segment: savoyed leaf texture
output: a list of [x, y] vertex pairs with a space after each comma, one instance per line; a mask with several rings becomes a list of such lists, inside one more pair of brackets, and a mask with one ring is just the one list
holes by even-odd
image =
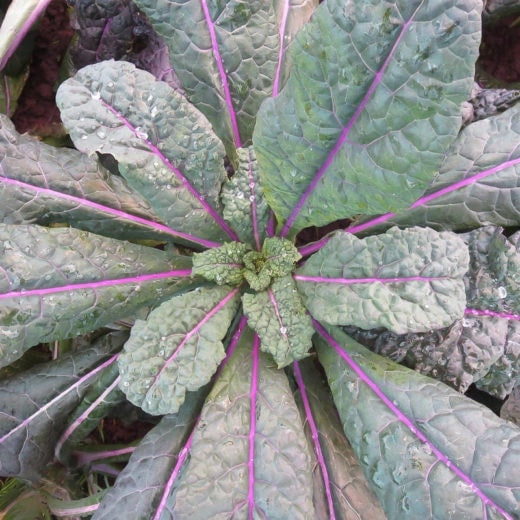
[[200, 287], [193, 291], [170, 299], [152, 311], [146, 321], [137, 320], [118, 362], [121, 376], [120, 386], [130, 401], [149, 413], [154, 414], [176, 413], [184, 400], [186, 390], [194, 391], [208, 382], [225, 356], [222, 341], [231, 323], [239, 303], [238, 288], [234, 289], [228, 286]]
[[297, 401], [304, 419], [307, 438], [314, 454], [313, 469], [315, 516], [316, 520], [339, 520], [353, 518], [372, 520], [386, 520], [385, 515], [367, 481], [350, 445], [346, 439], [329, 391], [323, 384], [322, 377], [312, 358], [292, 364], [298, 388]]
[[359, 239], [349, 233], [337, 232], [323, 248], [307, 260], [303, 267], [297, 269], [294, 278], [307, 308], [316, 319], [337, 325], [356, 325], [363, 328], [383, 326], [397, 333], [427, 330], [446, 326], [462, 316], [465, 308], [465, 298], [463, 276], [468, 268], [468, 252], [463, 241], [454, 234], [449, 232], [439, 233], [431, 229], [415, 228], [404, 230], [394, 228], [382, 235]]
[[225, 174], [223, 163], [224, 147], [214, 133], [208, 120], [181, 95], [163, 82], [158, 81], [150, 74], [126, 62], [107, 61], [83, 68], [72, 78], [62, 83], [57, 93], [57, 101], [63, 119], [77, 148], [86, 153], [100, 152], [112, 154], [117, 160], [122, 174], [132, 186], [146, 198], [165, 223], [177, 230], [210, 240], [234, 238], [234, 234], [220, 215], [220, 205], [218, 197]]
[[298, 411], [284, 373], [275, 369], [267, 357], [259, 351], [259, 341], [246, 329], [234, 352], [218, 378], [203, 408], [200, 420], [194, 432], [189, 461], [178, 487], [166, 504], [161, 518], [226, 519], [232, 517], [281, 519], [312, 518], [312, 487], [310, 461]]
[[446, 518], [487, 518], [512, 520], [520, 515], [520, 429], [494, 415], [491, 411], [438, 382], [370, 352], [337, 329], [326, 330], [316, 322], [319, 333], [318, 353], [326, 372], [345, 432], [389, 519]]
[[265, 290], [258, 293], [245, 293], [242, 298], [244, 312], [248, 318], [248, 323], [256, 332], [260, 338], [262, 351], [271, 353], [279, 368], [286, 366], [292, 362], [305, 357], [312, 346], [312, 338], [314, 331], [311, 321], [302, 302], [292, 277], [288, 275], [277, 279]]
[[22, 355], [25, 350], [37, 343], [76, 336], [130, 315], [142, 306], [173, 294], [192, 285], [189, 258], [173, 255], [151, 248], [100, 236], [70, 228], [46, 228], [34, 225], [0, 225], [0, 264], [3, 274], [0, 285], [0, 366], [6, 366]]
[[307, 226], [324, 224], [360, 213], [375, 214], [405, 208], [423, 192], [437, 171], [447, 147], [457, 135], [460, 125], [460, 105], [468, 97], [471, 90], [480, 35], [480, 2], [469, 0], [433, 3], [418, 0], [393, 2], [328, 0], [318, 7], [310, 21], [298, 34], [289, 52], [293, 65], [286, 87], [278, 97], [264, 102], [259, 112], [253, 139], [260, 167], [262, 185], [267, 199], [279, 220], [282, 235], [293, 234]]
[[158, 32], [164, 37], [168, 45], [172, 64], [190, 101], [210, 120], [217, 134], [225, 143], [230, 157], [235, 157], [235, 149], [250, 143], [256, 115], [261, 102], [272, 94], [273, 86], [280, 88], [282, 72], [286, 73], [285, 50], [296, 30], [306, 21], [316, 2], [312, 0], [260, 0], [253, 2], [202, 0], [161, 1], [139, 0], [135, 3], [145, 12]]
[[15, 476], [33, 480], [40, 478], [46, 465], [53, 457], [55, 443], [66, 426], [66, 419], [74, 408], [79, 404], [88, 388], [106, 367], [115, 363], [117, 355], [113, 353], [120, 349], [127, 337], [126, 332], [114, 332], [103, 337], [89, 348], [82, 351], [63, 356], [60, 360], [38, 365], [23, 373], [3, 380], [0, 390], [0, 404], [2, 420], [0, 424], [0, 470], [3, 476]]
[[35, 223], [45, 225], [57, 223], [70, 224], [78, 228], [104, 235], [132, 239], [154, 239], [171, 240], [183, 236], [159, 222], [149, 204], [120, 177], [111, 174], [95, 159], [72, 149], [52, 147], [28, 135], [19, 135], [8, 118], [0, 114], [0, 218], [3, 223], [16, 224]]

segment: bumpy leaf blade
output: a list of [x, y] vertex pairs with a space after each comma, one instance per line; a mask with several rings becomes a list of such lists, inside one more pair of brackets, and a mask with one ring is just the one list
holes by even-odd
[[520, 215], [517, 192], [520, 185], [520, 105], [516, 105], [503, 113], [471, 124], [463, 129], [450, 148], [436, 178], [423, 197], [419, 199], [408, 209], [396, 215], [389, 214], [374, 220], [365, 220], [354, 226], [351, 231], [369, 229], [373, 232], [395, 225], [403, 226], [424, 225], [438, 229], [466, 230], [484, 225], [518, 226], [520, 222]]
[[328, 243], [299, 269], [294, 276], [307, 308], [316, 319], [332, 324], [347, 325], [354, 324], [363, 328], [383, 326], [397, 333], [422, 331], [447, 326], [464, 314], [465, 298], [463, 277], [468, 267], [468, 252], [462, 240], [452, 233], [439, 233], [430, 229], [415, 228], [404, 230], [393, 228], [383, 235], [368, 238], [361, 240], [348, 233], [341, 232], [334, 235]]
[[309, 317], [298, 293], [294, 282], [290, 276], [285, 277], [276, 279], [267, 290], [257, 293], [245, 293], [242, 298], [244, 312], [247, 316], [249, 325], [256, 331], [260, 338], [262, 351], [270, 353], [280, 369], [292, 362], [305, 357], [312, 346], [312, 338], [314, 331]]
[[306, 518], [312, 510], [312, 489], [310, 461], [298, 411], [293, 399], [285, 374], [275, 369], [258, 349], [258, 342], [250, 332], [246, 331], [209, 395], [194, 434], [189, 463], [175, 493], [169, 498], [162, 518], [208, 518], [223, 519], [232, 516], [249, 518]]
[[222, 198], [224, 205], [224, 217], [231, 225], [236, 232], [241, 241], [249, 244], [260, 250], [265, 237], [270, 211], [263, 195], [263, 191], [259, 181], [258, 167], [255, 153], [253, 147], [238, 150], [238, 166], [234, 175], [223, 187]]
[[169, 300], [151, 312], [146, 321], [138, 320], [133, 327], [130, 338], [119, 359], [121, 378], [120, 386], [130, 401], [149, 413], [154, 414], [176, 413], [183, 402], [187, 390], [195, 391], [208, 382], [225, 356], [222, 341], [232, 320], [238, 305], [238, 288], [232, 289], [226, 285], [207, 288], [200, 288]]
[[470, 95], [480, 35], [480, 1], [456, 0], [431, 3], [418, 0], [393, 2], [332, 0], [319, 5], [310, 22], [298, 33], [290, 51], [293, 67], [285, 89], [278, 97], [264, 102], [259, 113], [253, 139], [259, 163], [265, 196], [278, 218], [284, 236], [311, 225], [321, 225], [360, 213], [375, 214], [405, 208], [422, 194], [439, 167], [447, 147], [456, 136], [460, 126], [460, 105]]
[[79, 403], [87, 390], [102, 370], [115, 362], [116, 356], [109, 357], [122, 346], [127, 337], [126, 333], [116, 332], [108, 335], [97, 341], [91, 348], [64, 357], [59, 360], [39, 365], [30, 370], [2, 381], [0, 392], [0, 404], [2, 419], [0, 426], [0, 467], [3, 476], [14, 476], [35, 480], [41, 477], [42, 472], [54, 453], [54, 444], [66, 425], [66, 418]]
[[317, 324], [321, 337], [318, 341], [318, 353], [326, 372], [345, 432], [389, 519], [446, 518], [499, 518], [511, 520], [520, 514], [520, 491], [518, 485], [520, 474], [520, 429], [498, 418], [488, 409], [472, 401], [441, 383], [428, 378], [368, 351], [337, 329], [328, 332]]
[[129, 183], [147, 199], [166, 224], [177, 230], [210, 240], [219, 240], [235, 236], [220, 215], [219, 192], [225, 177], [223, 160], [225, 153], [222, 143], [215, 135], [208, 120], [181, 95], [165, 83], [156, 81], [152, 75], [128, 63], [109, 61], [85, 67], [61, 85], [57, 94], [57, 101], [63, 119], [77, 148], [90, 154], [94, 152], [110, 153], [118, 160], [121, 171]]
[[151, 248], [100, 236], [70, 228], [46, 228], [34, 225], [0, 225], [0, 265], [4, 274], [0, 282], [0, 366], [8, 365], [23, 354], [28, 348], [41, 342], [67, 338], [90, 331], [131, 314], [141, 307], [192, 285], [190, 278], [190, 259], [173, 255]]

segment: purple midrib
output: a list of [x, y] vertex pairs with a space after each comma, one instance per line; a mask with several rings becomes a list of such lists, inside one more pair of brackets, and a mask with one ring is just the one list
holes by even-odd
[[273, 87], [272, 96], [274, 97], [278, 95], [279, 91], [279, 86], [281, 75], [283, 60], [284, 59], [285, 47], [284, 43], [285, 39], [285, 34], [290, 4], [290, 0], [285, 0], [279, 30], [279, 47], [278, 60], [273, 83]]
[[135, 284], [139, 285], [144, 282], [168, 278], [183, 277], [187, 277], [191, 276], [191, 269], [175, 270], [160, 273], [148, 274], [138, 276], [91, 282], [80, 283], [46, 288], [12, 291], [6, 293], [0, 294], [0, 300], [15, 298], [24, 298], [34, 296], [45, 296], [51, 294], [88, 289], [95, 290], [100, 288], [126, 284]]
[[169, 235], [202, 245], [209, 248], [214, 247], [220, 247], [220, 243], [204, 239], [185, 233], [177, 231], [165, 225], [112, 208], [103, 205], [86, 199], [63, 193], [50, 189], [37, 186], [3, 176], [0, 176], [0, 183], [8, 184], [32, 191], [39, 195], [63, 199], [74, 203], [83, 206], [112, 215], [116, 217], [131, 221], [132, 223], [145, 226], [161, 233], [165, 233]]
[[415, 15], [415, 12], [406, 23], [404, 23], [398, 36], [382, 65], [375, 75], [373, 80], [365, 95], [347, 124], [343, 129], [338, 139], [322, 165], [318, 170], [308, 187], [302, 195], [292, 211], [284, 225], [280, 235], [284, 237], [288, 234], [294, 222], [308, 199], [315, 189], [321, 179], [325, 174], [339, 152], [346, 140], [351, 130], [358, 120], [371, 98], [378, 85], [381, 83], [384, 74], [398, 47], [401, 41], [412, 22]]
[[253, 234], [256, 246], [258, 251], [260, 251], [261, 247], [259, 231], [258, 226], [257, 207], [255, 190], [256, 186], [252, 169], [251, 152], [249, 148], [248, 153], [248, 172], [249, 186], [252, 199], [250, 199], [251, 205], [251, 214], [253, 230]]
[[234, 109], [227, 75], [220, 52], [214, 24], [207, 4], [207, 0], [201, 0], [202, 7], [207, 25], [211, 41], [213, 54], [216, 62], [220, 77], [227, 109], [229, 115], [232, 128], [235, 145], [239, 149], [242, 145], [235, 109]]
[[155, 156], [170, 170], [183, 186], [200, 204], [204, 209], [214, 220], [227, 235], [233, 240], [239, 240], [234, 232], [216, 211], [205, 199], [203, 195], [198, 192], [190, 183], [186, 177], [172, 163], [161, 151], [161, 150], [148, 139], [138, 136], [137, 128], [115, 108], [103, 99], [100, 99], [101, 104], [108, 110], [146, 145]]
[[481, 499], [483, 503], [492, 507], [501, 514], [508, 520], [514, 520], [511, 516], [483, 492], [476, 483], [457, 466], [425, 436], [409, 418], [390, 400], [370, 377], [363, 370], [329, 333], [324, 328], [319, 322], [311, 318], [316, 329], [321, 336], [332, 346], [339, 356], [343, 358], [350, 367], [357, 375], [377, 396], [406, 428], [415, 436], [431, 449], [431, 451], [437, 458], [441, 462], [457, 475], [460, 479], [469, 484], [476, 495]]
[[247, 463], [248, 469], [248, 495], [247, 499], [248, 505], [248, 519], [253, 520], [255, 507], [255, 498], [254, 494], [255, 480], [254, 462], [255, 452], [256, 424], [256, 412], [258, 388], [259, 347], [260, 343], [259, 337], [255, 333], [252, 354], [252, 367], [250, 393], [250, 418], [249, 441], [248, 459]]
[[483, 316], [496, 317], [516, 321], [520, 321], [520, 314], [509, 313], [496, 311], [485, 309], [480, 309], [468, 308], [464, 310], [466, 315]]
[[377, 282], [382, 283], [403, 283], [419, 281], [420, 282], [429, 282], [450, 279], [447, 276], [433, 277], [414, 276], [410, 277], [375, 278], [330, 278], [319, 276], [292, 275], [294, 279], [302, 282], [323, 283], [340, 284], [345, 285], [375, 283]]

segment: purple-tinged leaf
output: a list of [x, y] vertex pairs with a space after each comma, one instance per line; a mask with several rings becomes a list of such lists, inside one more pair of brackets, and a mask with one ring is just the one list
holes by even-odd
[[432, 3], [418, 0], [397, 2], [328, 0], [318, 7], [311, 19], [297, 35], [289, 53], [293, 64], [288, 82], [280, 95], [263, 103], [258, 115], [253, 138], [266, 198], [277, 216], [282, 236], [291, 235], [308, 226], [321, 225], [358, 214], [375, 214], [405, 208], [424, 191], [440, 166], [447, 147], [457, 135], [460, 127], [460, 105], [469, 95], [473, 84], [474, 62], [478, 54], [481, 2], [474, 0], [449, 0]]
[[200, 287], [192, 291], [170, 299], [152, 311], [146, 321], [137, 320], [118, 362], [121, 376], [120, 386], [130, 401], [148, 413], [157, 415], [177, 412], [184, 401], [186, 391], [194, 391], [208, 382], [225, 356], [225, 352], [222, 341], [233, 319], [239, 303], [239, 288], [232, 289], [228, 286]]
[[21, 94], [27, 80], [29, 71], [28, 67], [15, 76], [11, 76], [6, 74], [0, 74], [0, 114], [5, 114], [9, 117], [11, 117], [15, 111], [17, 106], [18, 100]]
[[520, 515], [520, 429], [494, 415], [491, 411], [451, 389], [445, 385], [370, 352], [336, 328], [326, 329], [315, 321], [320, 337], [317, 342], [319, 358], [325, 370], [347, 436], [389, 519], [445, 518], [514, 519]]
[[156, 249], [104, 237], [71, 228], [46, 228], [34, 225], [0, 226], [0, 366], [8, 365], [30, 347], [39, 343], [76, 336], [130, 315], [142, 306], [159, 301], [193, 285], [189, 258], [173, 255]]
[[463, 241], [454, 234], [449, 232], [439, 233], [431, 229], [415, 228], [404, 230], [393, 228], [383, 235], [360, 239], [349, 233], [339, 232], [319, 251], [307, 260], [303, 267], [297, 269], [294, 278], [308, 310], [315, 318], [334, 325], [355, 325], [364, 328], [383, 326], [397, 333], [415, 332], [444, 327], [463, 315], [465, 306], [465, 298], [463, 277], [468, 267], [468, 252]]
[[65, 356], [56, 361], [38, 365], [24, 373], [3, 380], [0, 390], [0, 417], [0, 471], [3, 476], [16, 476], [32, 480], [40, 478], [45, 467], [54, 454], [54, 444], [66, 426], [66, 419], [74, 408], [79, 404], [88, 388], [105, 368], [115, 363], [117, 355], [110, 355], [121, 348], [127, 337], [127, 333], [117, 332], [103, 337], [95, 343], [91, 348]]
[[180, 483], [166, 503], [161, 518], [191, 518], [202, 517], [219, 519], [230, 518], [308, 518], [313, 510], [311, 472], [308, 450], [301, 426], [300, 418], [284, 373], [275, 369], [259, 350], [258, 341], [250, 331], [246, 331], [214, 386], [202, 411], [200, 420], [195, 430], [188, 465], [183, 471]]
[[501, 408], [500, 412], [500, 416], [504, 419], [512, 422], [519, 426], [520, 426], [520, 385], [513, 389], [507, 400]]
[[323, 384], [321, 375], [312, 359], [292, 364], [300, 395], [297, 402], [302, 410], [307, 437], [316, 461], [313, 465], [314, 471], [314, 487], [315, 519], [320, 520], [338, 520], [352, 518], [364, 518], [372, 520], [382, 520], [386, 518], [374, 494], [367, 482], [351, 447], [345, 437], [331, 395]]
[[215, 135], [208, 120], [180, 94], [163, 82], [156, 81], [152, 75], [126, 62], [108, 61], [82, 68], [74, 77], [61, 84], [56, 96], [62, 119], [78, 149], [89, 154], [96, 152], [109, 153], [118, 161], [121, 173], [134, 188], [145, 197], [165, 223], [177, 230], [211, 240], [235, 239], [235, 235], [220, 214], [219, 192], [226, 175], [223, 162], [225, 154], [224, 146]]

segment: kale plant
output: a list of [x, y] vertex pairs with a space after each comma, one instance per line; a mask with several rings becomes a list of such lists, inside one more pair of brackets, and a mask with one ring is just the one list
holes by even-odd
[[[317, 8], [312, 1], [138, 0], [137, 4], [166, 43], [181, 92], [127, 62], [107, 61], [85, 67], [58, 88], [57, 102], [76, 149], [53, 148], [17, 132], [4, 116], [1, 131], [0, 353], [3, 366], [0, 474], [38, 482], [47, 477], [54, 457], [68, 467], [116, 476], [109, 489], [91, 489], [92, 496], [53, 506], [64, 515], [92, 514], [94, 519], [241, 518], [520, 519], [520, 430], [460, 393], [473, 381], [502, 398], [519, 382], [520, 255], [518, 234], [504, 235], [500, 227], [519, 224], [520, 114], [519, 106], [461, 129], [461, 104], [470, 96], [480, 41], [480, 0], [326, 0]], [[108, 450], [104, 456], [85, 450], [84, 438], [111, 409], [129, 401], [150, 415], [164, 416], [138, 446]], [[26, 371], [24, 361], [34, 345], [82, 335], [82, 347]], [[308, 228], [331, 225], [337, 230], [308, 243]], [[122, 472], [106, 461], [133, 452]], [[361, 343], [405, 361], [413, 370], [364, 347]], [[337, 222], [345, 218], [353, 222], [343, 231]]]

